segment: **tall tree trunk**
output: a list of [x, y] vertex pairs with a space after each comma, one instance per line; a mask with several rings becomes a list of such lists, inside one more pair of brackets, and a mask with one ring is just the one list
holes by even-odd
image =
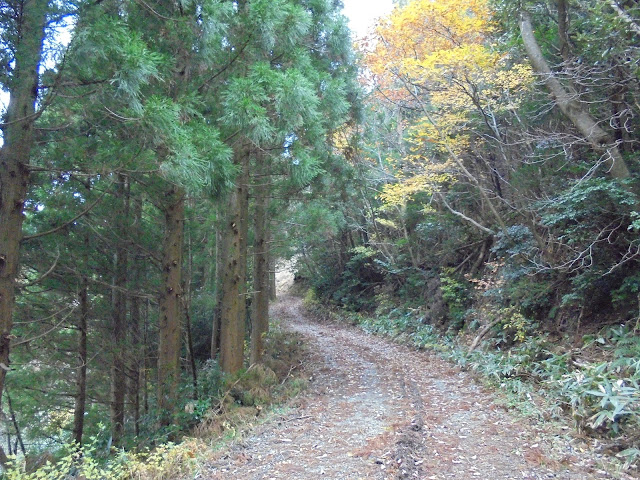
[[126, 390], [127, 369], [125, 360], [127, 329], [127, 297], [126, 293], [128, 270], [128, 252], [125, 239], [128, 235], [129, 205], [129, 186], [128, 181], [124, 175], [119, 174], [116, 189], [116, 199], [118, 206], [114, 220], [117, 239], [117, 243], [114, 261], [115, 268], [112, 295], [112, 331], [113, 351], [111, 389], [111, 419], [113, 440], [116, 444], [121, 438], [124, 432], [124, 410]]
[[184, 192], [175, 185], [168, 193], [164, 212], [166, 221], [162, 260], [162, 282], [159, 302], [160, 314], [159, 323], [158, 368], [158, 406], [160, 410], [160, 424], [169, 425], [172, 421], [177, 399], [180, 371], [180, 366], [182, 291], [182, 266], [184, 231]]
[[[276, 301], [277, 297], [276, 282], [276, 262], [274, 257], [270, 254], [269, 261], [269, 297], [271, 301]], [[269, 234], [269, 239], [271, 236]]]
[[19, 267], [19, 247], [22, 236], [23, 210], [29, 182], [29, 167], [31, 151], [34, 143], [33, 124], [36, 114], [35, 105], [38, 89], [38, 70], [41, 60], [46, 10], [48, 6], [48, 0], [31, 0], [22, 4], [22, 12], [17, 26], [20, 33], [20, 38], [15, 48], [13, 63], [13, 73], [9, 87], [9, 103], [4, 117], [3, 136], [3, 144], [0, 150], [0, 400], [4, 389], [5, 377], [9, 367], [10, 342], [15, 300], [15, 283]]
[[212, 322], [211, 353], [211, 359], [214, 360], [218, 357], [220, 350], [221, 311], [222, 305], [222, 297], [225, 268], [224, 263], [228, 256], [226, 249], [227, 244], [225, 242], [226, 237], [223, 233], [223, 229], [226, 224], [226, 218], [223, 219], [222, 209], [218, 206], [217, 213], [216, 224], [215, 265], [215, 278], [214, 283], [215, 305]]
[[541, 75], [546, 86], [559, 108], [596, 152], [604, 156], [604, 162], [611, 177], [617, 179], [625, 179], [630, 177], [630, 172], [617, 146], [612, 140], [607, 132], [601, 128], [599, 123], [590, 114], [586, 105], [581, 102], [561, 84], [549, 67], [535, 38], [530, 16], [527, 12], [521, 11], [520, 29], [524, 45], [531, 64], [536, 72]]
[[566, 63], [570, 60], [570, 48], [568, 31], [569, 25], [569, 17], [566, 0], [557, 0], [558, 20], [558, 34], [560, 55]]
[[269, 199], [269, 168], [267, 159], [259, 157], [258, 162], [259, 182], [255, 189], [254, 243], [254, 290], [252, 306], [251, 329], [251, 349], [250, 364], [261, 362], [264, 348], [264, 335], [268, 332], [269, 322], [269, 223], [268, 215]]
[[86, 271], [82, 274], [80, 289], [78, 296], [80, 307], [80, 314], [77, 325], [78, 333], [78, 357], [79, 365], [76, 376], [76, 389], [74, 410], [73, 439], [78, 446], [82, 445], [83, 432], [84, 428], [84, 419], [86, 408], [86, 388], [87, 366], [88, 357], [87, 350], [87, 334], [89, 311], [88, 286], [88, 277], [86, 270], [88, 267], [88, 254], [90, 246], [89, 237], [85, 233], [84, 244], [85, 257], [83, 267]]
[[187, 270], [185, 273], [185, 279], [182, 299], [183, 303], [185, 320], [186, 339], [187, 353], [192, 376], [193, 394], [193, 399], [198, 400], [198, 386], [197, 371], [193, 343], [190, 311], [192, 303], [192, 289], [193, 267], [193, 258], [191, 233], [188, 231], [187, 242]]
[[221, 301], [220, 366], [223, 372], [234, 373], [243, 367], [243, 363], [246, 305], [243, 294], [246, 275], [246, 238], [242, 238], [246, 231], [246, 215], [243, 211], [247, 195], [248, 156], [245, 148], [237, 146], [234, 153], [236, 165], [240, 168], [240, 174], [236, 180], [236, 184], [229, 197], [228, 209], [229, 214], [223, 232], [223, 245], [225, 256]]
[[141, 358], [140, 353], [143, 347], [140, 340], [140, 327], [141, 323], [140, 300], [135, 294], [130, 301], [130, 329], [132, 348], [132, 355], [130, 355], [129, 370], [128, 378], [129, 382], [129, 396], [130, 410], [133, 417], [134, 425], [134, 432], [136, 436], [140, 434], [140, 397], [141, 363], [145, 357]]
[[[21, 449], [23, 455], [26, 455], [26, 450], [16, 416], [8, 390], [6, 390], [7, 403], [9, 408], [9, 411], [11, 418], [16, 434], [16, 441], [15, 446], [13, 449], [13, 454], [17, 455], [18, 451], [18, 445], [20, 445]], [[11, 445], [9, 445], [9, 451], [11, 454]]]
[[[129, 399], [131, 413], [134, 421], [134, 430], [136, 437], [140, 432], [140, 394], [141, 372], [144, 368], [144, 363], [146, 356], [146, 346], [143, 341], [142, 336], [142, 327], [141, 300], [139, 296], [133, 295], [130, 300], [130, 320], [129, 324], [132, 349], [129, 358], [129, 372], [128, 376], [129, 384]], [[133, 231], [138, 239], [142, 233], [141, 229], [142, 219], [142, 198], [135, 198], [133, 208], [134, 226]], [[131, 290], [139, 290], [142, 282], [142, 268], [139, 262], [133, 262], [130, 278]]]
[[150, 359], [148, 354], [149, 350], [149, 327], [150, 305], [150, 300], [147, 299], [143, 313], [142, 351], [142, 368], [141, 377], [144, 413], [149, 414], [149, 390], [148, 386], [149, 382], [149, 372], [152, 367]]
[[239, 267], [240, 289], [240, 308], [238, 314], [238, 322], [243, 325], [243, 332], [247, 329], [248, 311], [247, 307], [249, 298], [247, 285], [248, 281], [248, 242], [249, 220], [249, 208], [250, 158], [247, 154], [242, 162], [241, 177], [241, 181], [242, 193], [240, 199], [240, 248]]
[[192, 333], [190, 310], [190, 301], [185, 302], [185, 312], [186, 334], [187, 350], [192, 379], [193, 393], [193, 400], [198, 400], [198, 381], [196, 359], [195, 361]]

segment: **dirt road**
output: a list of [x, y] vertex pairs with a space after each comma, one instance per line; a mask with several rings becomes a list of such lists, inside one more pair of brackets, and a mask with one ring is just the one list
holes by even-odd
[[568, 440], [550, 428], [532, 424], [500, 406], [495, 394], [478, 385], [469, 375], [435, 356], [368, 335], [355, 328], [315, 321], [305, 316], [299, 298], [285, 297], [273, 306], [272, 316], [282, 321], [285, 327], [301, 334], [307, 343], [310, 352], [306, 369], [311, 376], [310, 387], [288, 412], [261, 426], [241, 442], [236, 444], [208, 469], [207, 479], [394, 479], [398, 478], [441, 479], [565, 479], [578, 480], [615, 478], [600, 470]]

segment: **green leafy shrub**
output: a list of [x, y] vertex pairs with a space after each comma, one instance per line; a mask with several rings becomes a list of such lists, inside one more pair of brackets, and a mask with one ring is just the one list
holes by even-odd
[[24, 459], [13, 458], [2, 479], [11, 480], [67, 480], [72, 479], [95, 480], [172, 480], [190, 475], [195, 468], [197, 455], [207, 449], [206, 444], [195, 439], [189, 439], [179, 444], [168, 443], [146, 452], [131, 452], [119, 451], [115, 456], [109, 456], [109, 452], [100, 447], [97, 437], [93, 437], [87, 444], [79, 448], [74, 444], [67, 444], [62, 447], [58, 461], [49, 462], [34, 471], [28, 471]]
[[304, 307], [309, 309], [313, 307], [318, 304], [318, 298], [316, 292], [314, 288], [310, 288], [308, 289], [307, 289], [303, 298], [303, 303]]
[[620, 287], [612, 291], [612, 302], [621, 310], [636, 310], [640, 309], [640, 273], [636, 273], [629, 276], [624, 279]]
[[598, 335], [586, 338], [587, 346], [601, 350], [608, 359], [604, 361], [591, 362], [582, 364], [575, 370], [555, 381], [565, 402], [570, 408], [578, 429], [588, 428], [615, 436], [626, 430], [635, 430], [640, 428], [640, 339], [629, 326], [621, 325], [606, 329]]
[[381, 284], [384, 279], [382, 272], [379, 269], [378, 264], [374, 261], [378, 253], [372, 248], [361, 246], [357, 246], [349, 251], [350, 256], [341, 275], [341, 282], [332, 295], [333, 300], [348, 310], [356, 311], [372, 309], [373, 305], [374, 290], [375, 286]]
[[223, 375], [218, 362], [210, 359], [205, 362], [198, 375], [198, 397], [203, 398], [218, 397], [221, 391], [223, 380]]
[[455, 277], [454, 269], [450, 268], [443, 268], [440, 277], [440, 286], [443, 299], [447, 306], [450, 319], [449, 328], [452, 332], [456, 332], [463, 328], [465, 315], [470, 301], [470, 291], [469, 282], [461, 280]]

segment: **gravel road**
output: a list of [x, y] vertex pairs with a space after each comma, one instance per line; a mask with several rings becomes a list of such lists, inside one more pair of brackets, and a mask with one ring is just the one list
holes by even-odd
[[280, 320], [284, 327], [301, 335], [308, 347], [305, 369], [310, 378], [310, 388], [294, 401], [285, 414], [276, 416], [233, 445], [206, 469], [206, 479], [355, 479], [477, 479], [488, 480], [511, 479], [555, 479], [578, 480], [616, 478], [599, 469], [591, 454], [585, 452], [561, 430], [554, 431], [552, 425], [536, 424], [506, 410], [496, 398], [497, 394], [477, 384], [469, 374], [432, 354], [417, 351], [382, 338], [369, 335], [354, 327], [318, 321], [306, 314], [298, 298], [285, 296], [272, 307], [272, 317]]

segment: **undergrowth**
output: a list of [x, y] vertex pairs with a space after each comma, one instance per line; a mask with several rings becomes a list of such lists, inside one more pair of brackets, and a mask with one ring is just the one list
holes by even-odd
[[[306, 380], [296, 373], [302, 363], [303, 350], [298, 336], [283, 332], [277, 325], [272, 327], [265, 341], [266, 351], [262, 364], [253, 365], [233, 375], [223, 376], [214, 364], [205, 365], [200, 375], [198, 399], [186, 401], [183, 411], [176, 416], [175, 430], [185, 429], [185, 425], [194, 425], [179, 443], [165, 442], [158, 445], [158, 440], [140, 443], [139, 449], [126, 449], [105, 448], [103, 437], [108, 434], [107, 428], [80, 447], [72, 443], [65, 444], [56, 451], [11, 458], [9, 464], [0, 478], [6, 480], [175, 480], [197, 477], [202, 466], [218, 448], [241, 435], [256, 424], [263, 421], [287, 399], [296, 395], [306, 387]], [[32, 467], [34, 456], [43, 459], [38, 467]]]
[[[484, 342], [481, 348], [469, 352], [467, 337], [461, 334], [443, 333], [427, 323], [419, 310], [407, 308], [395, 307], [376, 310], [374, 316], [345, 311], [333, 315], [338, 319], [345, 320], [371, 333], [390, 337], [420, 349], [436, 351], [444, 358], [478, 374], [484, 381], [499, 388], [505, 394], [509, 406], [545, 419], [570, 420], [577, 432], [590, 435], [614, 446], [608, 450], [616, 454], [626, 468], [637, 467], [640, 460], [640, 337], [635, 325], [621, 325], [605, 328], [596, 335], [584, 336], [581, 347], [562, 350], [556, 342], [550, 342], [546, 336], [528, 332], [525, 336], [520, 329], [505, 329], [505, 322], [496, 326], [495, 337]], [[326, 306], [316, 303], [314, 294], [307, 294], [305, 305], [309, 308], [328, 316]], [[508, 342], [504, 341], [505, 331], [513, 331], [514, 338]]]

